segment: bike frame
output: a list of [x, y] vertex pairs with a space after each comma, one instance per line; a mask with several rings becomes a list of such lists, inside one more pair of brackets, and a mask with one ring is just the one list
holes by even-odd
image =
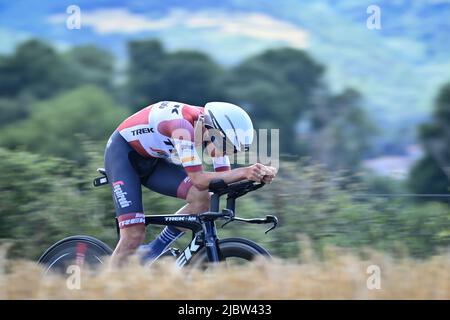
[[[189, 263], [194, 254], [204, 247], [206, 248], [207, 255], [209, 263], [217, 263], [223, 260], [218, 243], [217, 228], [216, 230], [215, 219], [224, 218], [228, 219], [227, 223], [235, 220], [244, 222], [261, 224], [266, 223], [274, 223], [273, 227], [267, 230], [266, 233], [276, 227], [277, 223], [276, 217], [267, 215], [265, 219], [243, 219], [235, 217], [235, 206], [236, 198], [240, 197], [251, 191], [261, 188], [265, 184], [260, 184], [256, 185], [250, 181], [242, 182], [228, 185], [222, 180], [217, 180], [210, 184], [209, 190], [213, 192], [210, 201], [210, 211], [198, 214], [162, 215], [145, 215], [145, 225], [155, 225], [172, 226], [191, 230], [193, 235], [192, 240], [190, 243], [177, 258], [177, 265], [181, 267]], [[226, 208], [220, 213], [220, 197], [225, 194], [228, 195], [226, 203]], [[118, 225], [118, 221], [116, 218], [116, 224], [117, 232], [120, 238], [120, 231]]]
[[[209, 191], [212, 192], [209, 211], [198, 214], [170, 215], [151, 215], [145, 216], [145, 225], [153, 225], [174, 226], [179, 228], [191, 230], [193, 237], [188, 246], [180, 253], [178, 249], [172, 248], [162, 253], [157, 259], [169, 255], [176, 257], [176, 265], [180, 268], [190, 263], [191, 259], [197, 254], [198, 262], [202, 264], [206, 262], [217, 263], [231, 257], [237, 257], [246, 260], [250, 260], [254, 257], [260, 255], [270, 256], [269, 252], [254, 242], [243, 238], [218, 239], [215, 222], [218, 218], [226, 220], [222, 227], [233, 221], [237, 221], [256, 224], [264, 224], [273, 223], [272, 227], [268, 229], [266, 233], [275, 228], [278, 221], [275, 216], [268, 215], [264, 218], [243, 219], [235, 216], [235, 199], [251, 191], [261, 188], [264, 184], [246, 180], [238, 182], [227, 184], [222, 180], [212, 180], [209, 185]], [[87, 246], [93, 246], [90, 251], [89, 257], [94, 259], [95, 264], [102, 263], [101, 257], [105, 255], [111, 255], [113, 252], [111, 248], [100, 240], [87, 236], [79, 235], [62, 239], [50, 247], [39, 259], [39, 263], [45, 264], [48, 271], [56, 265], [56, 269], [63, 267], [67, 263], [73, 263], [72, 258], [76, 259], [77, 263], [83, 263], [87, 255]], [[94, 179], [94, 186], [108, 185], [108, 180], [104, 169], [100, 168], [98, 170], [103, 176]], [[226, 208], [219, 212], [220, 204], [220, 196], [227, 194]], [[240, 248], [242, 256], [231, 252]], [[116, 218], [117, 233], [120, 238], [119, 224]], [[245, 245], [249, 248], [245, 250]], [[81, 257], [81, 262], [77, 261]]]
[[192, 240], [183, 251], [177, 259], [177, 265], [181, 267], [188, 264], [193, 255], [199, 251], [204, 245], [206, 249], [209, 262], [217, 263], [221, 261], [218, 243], [218, 239], [214, 220], [202, 221], [199, 215], [193, 215], [188, 214], [184, 215], [149, 215], [145, 217], [145, 225], [159, 225], [172, 226], [191, 230], [193, 234]]
[[[172, 226], [191, 230], [193, 235], [191, 243], [185, 248], [177, 260], [177, 265], [181, 267], [188, 264], [193, 255], [205, 246], [209, 262], [216, 263], [221, 261], [220, 254], [220, 250], [218, 244], [218, 237], [214, 218], [206, 219], [201, 219], [199, 215], [193, 214], [186, 214], [172, 215], [145, 215], [145, 226], [152, 225]], [[210, 208], [210, 212], [206, 212], [203, 214], [209, 214], [211, 213], [218, 214], [220, 198], [214, 195], [211, 197]], [[116, 225], [119, 236], [118, 222], [116, 218]]]

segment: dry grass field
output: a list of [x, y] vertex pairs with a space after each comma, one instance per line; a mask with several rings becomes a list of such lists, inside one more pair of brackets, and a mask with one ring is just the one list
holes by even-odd
[[[417, 261], [407, 258], [396, 260], [379, 253], [371, 252], [368, 258], [363, 259], [339, 249], [331, 249], [326, 252], [325, 258], [319, 261], [311, 255], [305, 255], [296, 261], [286, 261], [276, 260], [270, 263], [259, 261], [251, 265], [228, 268], [220, 266], [206, 272], [179, 270], [175, 269], [171, 263], [161, 263], [148, 270], [133, 263], [123, 269], [114, 271], [105, 269], [95, 275], [85, 272], [81, 274], [79, 289], [68, 289], [67, 285], [68, 277], [54, 276], [43, 278], [41, 268], [30, 261], [8, 261], [0, 257], [0, 299], [7, 299], [450, 299], [450, 255], [439, 255], [425, 261]], [[367, 272], [370, 265], [377, 265], [380, 269], [380, 289], [368, 289], [367, 281], [371, 274]]]

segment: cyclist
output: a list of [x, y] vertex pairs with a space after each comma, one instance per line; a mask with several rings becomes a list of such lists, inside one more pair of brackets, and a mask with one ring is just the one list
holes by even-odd
[[[228, 155], [247, 150], [253, 140], [253, 127], [251, 119], [244, 110], [233, 104], [222, 102], [209, 102], [203, 108], [178, 102], [164, 101], [149, 106], [132, 115], [122, 122], [108, 140], [105, 152], [105, 169], [111, 185], [120, 231], [120, 239], [114, 251], [111, 262], [113, 266], [118, 266], [138, 248], [143, 250], [145, 259], [150, 261], [158, 256], [174, 241], [182, 235], [183, 231], [171, 226], [165, 227], [159, 236], [147, 245], [141, 246], [145, 237], [145, 222], [141, 190], [141, 185], [161, 194], [186, 200], [187, 204], [174, 214], [195, 214], [207, 211], [209, 207], [208, 183], [214, 179], [222, 179], [227, 183], [248, 179], [259, 182], [271, 183], [277, 172], [276, 168], [257, 163], [252, 165], [231, 170]], [[202, 159], [197, 151], [204, 149], [212, 159], [214, 172], [204, 172], [202, 164]]]

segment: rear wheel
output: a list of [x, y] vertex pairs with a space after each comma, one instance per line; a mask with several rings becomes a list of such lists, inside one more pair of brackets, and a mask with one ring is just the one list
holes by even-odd
[[73, 236], [61, 240], [49, 248], [40, 258], [38, 262], [44, 266], [45, 270], [45, 274], [52, 272], [63, 274], [67, 272], [69, 266], [73, 265], [77, 265], [82, 268], [86, 266], [91, 269], [98, 267], [104, 263], [106, 257], [111, 255], [113, 251], [110, 247], [101, 241], [95, 238], [87, 236]]
[[[227, 266], [240, 265], [246, 264], [258, 258], [270, 259], [271, 257], [269, 252], [261, 246], [250, 240], [242, 238], [229, 238], [227, 239], [219, 240], [219, 245], [221, 257], [221, 262], [224, 262]], [[190, 265], [196, 268], [206, 268], [208, 265], [208, 259], [206, 249], [204, 246], [191, 260]]]

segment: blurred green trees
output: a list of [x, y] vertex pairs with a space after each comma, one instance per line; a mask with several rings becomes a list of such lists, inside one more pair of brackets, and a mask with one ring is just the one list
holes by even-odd
[[0, 97], [15, 97], [21, 95], [30, 95], [37, 98], [47, 98], [64, 90], [72, 87], [76, 84], [69, 70], [69, 65], [65, 62], [63, 57], [50, 45], [39, 40], [30, 40], [19, 45], [13, 55], [0, 58]]
[[20, 147], [42, 154], [58, 156], [77, 160], [81, 163], [84, 159], [78, 150], [83, 140], [88, 139], [96, 141], [105, 141], [118, 125], [128, 114], [125, 109], [116, 105], [111, 98], [98, 88], [85, 86], [63, 94], [51, 99], [35, 103], [29, 116], [25, 119], [4, 127], [0, 137], [0, 145], [11, 148]]
[[193, 51], [180, 51], [172, 53], [167, 53], [159, 42], [155, 40], [135, 41], [129, 43], [130, 63], [128, 71], [128, 100], [132, 110], [136, 111], [155, 102], [167, 100], [184, 102], [195, 105], [204, 105], [207, 101], [220, 100], [224, 97], [219, 82], [222, 72], [221, 68], [206, 55], [202, 53]]
[[[349, 176], [330, 174], [321, 166], [311, 166], [303, 163], [285, 162], [280, 170], [278, 181], [252, 194], [247, 195], [238, 201], [237, 214], [244, 217], [259, 217], [269, 214], [276, 214], [280, 219], [279, 227], [267, 235], [263, 232], [267, 226], [249, 225], [237, 222], [229, 224], [225, 229], [219, 229], [219, 237], [238, 236], [250, 238], [265, 246], [275, 255], [286, 258], [299, 256], [299, 235], [307, 235], [314, 249], [320, 254], [323, 248], [330, 245], [352, 248], [357, 251], [373, 248], [401, 255], [411, 255], [422, 258], [429, 256], [450, 245], [450, 214], [448, 205], [437, 203], [419, 205], [400, 199], [388, 199], [357, 196], [364, 192], [365, 185], [356, 185], [341, 189], [340, 184]], [[102, 150], [94, 144], [86, 142], [78, 149], [88, 161], [82, 166], [65, 159], [0, 148], [0, 234], [2, 239], [10, 239], [14, 244], [10, 256], [35, 259], [49, 246], [61, 238], [77, 234], [86, 234], [100, 238], [113, 247], [117, 240], [110, 187], [93, 188], [92, 179], [97, 175], [94, 169], [102, 163]], [[159, 195], [144, 189], [144, 205], [147, 214], [166, 214], [174, 212], [182, 205], [183, 201]], [[149, 230], [148, 239], [153, 238], [161, 228], [152, 226]], [[189, 237], [184, 237], [178, 242], [181, 246], [189, 241]]]
[[68, 51], [64, 56], [70, 66], [73, 75], [78, 85], [84, 85], [89, 84], [97, 86], [109, 93], [112, 93], [114, 85], [113, 81], [115, 76], [114, 63], [114, 57], [107, 51], [91, 45], [87, 46], [75, 47]]
[[126, 91], [128, 92], [128, 102], [130, 106], [133, 106], [135, 111], [150, 104], [157, 101], [155, 97], [159, 96], [159, 93], [164, 85], [160, 80], [164, 61], [166, 57], [166, 53], [160, 42], [155, 40], [150, 40], [148, 41], [131, 41], [128, 46], [129, 48], [129, 64], [127, 77], [128, 79]]
[[[267, 51], [249, 58], [233, 68], [225, 70], [203, 53], [192, 51], [167, 52], [159, 41], [153, 40], [130, 41], [129, 46], [129, 60], [126, 80], [116, 81], [120, 77], [114, 67], [114, 59], [108, 51], [91, 46], [75, 47], [62, 54], [40, 40], [30, 40], [20, 45], [12, 55], [0, 58], [0, 92], [1, 130], [0, 145], [10, 148], [23, 147], [29, 150], [80, 160], [72, 146], [80, 144], [74, 134], [81, 133], [94, 140], [104, 140], [123, 118], [145, 106], [163, 100], [183, 101], [189, 104], [202, 105], [209, 101], [230, 101], [241, 105], [251, 113], [256, 128], [280, 128], [280, 152], [294, 155], [309, 156], [314, 160], [324, 163], [331, 169], [342, 168], [356, 170], [370, 146], [369, 141], [372, 133], [371, 124], [362, 107], [364, 102], [357, 92], [350, 89], [336, 95], [331, 94], [322, 79], [325, 68], [303, 51], [288, 48]], [[297, 126], [301, 121], [307, 129], [302, 138]], [[98, 88], [87, 92], [86, 85]], [[76, 90], [83, 85], [84, 91]]]
[[371, 147], [370, 142], [377, 129], [362, 108], [363, 100], [360, 94], [355, 90], [350, 88], [345, 90], [341, 94], [327, 96], [313, 108], [311, 117], [312, 129], [309, 138], [309, 152], [318, 162], [326, 165], [332, 170], [343, 169], [354, 171], [360, 169], [361, 160], [370, 151]]
[[299, 152], [295, 137], [297, 136], [295, 128], [300, 116], [313, 109], [314, 105], [314, 92], [321, 89], [320, 80], [325, 68], [315, 62], [310, 56], [303, 51], [292, 49], [281, 49], [277, 50], [269, 50], [259, 55], [249, 58], [231, 71], [224, 85], [231, 100], [244, 105], [251, 113], [260, 128], [283, 128], [280, 132], [280, 151], [295, 153]]
[[399, 255], [409, 255], [424, 258], [450, 246], [450, 209], [448, 205], [434, 202], [418, 205], [407, 198], [371, 196], [368, 192], [369, 185], [360, 182], [354, 183], [354, 179], [346, 173], [329, 172], [324, 166], [313, 166], [303, 163], [285, 162], [281, 170], [279, 183], [275, 183], [261, 190], [260, 194], [252, 196], [262, 198], [266, 211], [276, 213], [280, 219], [280, 227], [276, 234], [270, 235], [276, 238], [274, 249], [277, 253], [286, 257], [298, 255], [298, 235], [306, 235], [319, 254], [327, 245], [352, 248], [356, 251], [371, 248]]
[[450, 82], [441, 88], [436, 99], [434, 112], [430, 123], [422, 125], [420, 129], [420, 138], [425, 151], [424, 157], [415, 165], [410, 174], [410, 185], [412, 190], [417, 193], [424, 194], [450, 194], [450, 100]]
[[[275, 183], [254, 194], [244, 197], [238, 205], [238, 214], [247, 217], [276, 214], [280, 217], [280, 229], [266, 236], [259, 227], [234, 224], [219, 232], [221, 236], [237, 235], [249, 237], [263, 244], [279, 256], [292, 257], [298, 254], [298, 235], [303, 234], [310, 238], [319, 253], [326, 244], [358, 248], [370, 247], [399, 253], [406, 252], [422, 258], [450, 244], [450, 218], [448, 205], [434, 202], [419, 205], [408, 200], [367, 197], [367, 192], [397, 192], [401, 187], [388, 180], [374, 179], [368, 185], [355, 178], [361, 169], [361, 162], [370, 150], [372, 136], [377, 132], [364, 110], [364, 98], [350, 87], [339, 93], [331, 92], [323, 79], [326, 69], [304, 51], [292, 49], [269, 50], [252, 57], [231, 68], [223, 68], [203, 53], [192, 51], [169, 52], [156, 40], [130, 41], [126, 79], [122, 79], [115, 68], [116, 63], [108, 51], [91, 46], [75, 47], [62, 54], [40, 40], [30, 40], [18, 46], [13, 54], [0, 57], [0, 222], [0, 238], [14, 239], [15, 244], [12, 255], [35, 259], [49, 245], [63, 237], [83, 232], [98, 237], [114, 246], [116, 239], [112, 198], [108, 187], [93, 189], [91, 182], [96, 174], [95, 169], [103, 165], [103, 153], [107, 138], [122, 120], [140, 108], [161, 100], [173, 100], [198, 105], [214, 100], [224, 100], [242, 105], [251, 115], [256, 128], [280, 128], [280, 151], [293, 157], [281, 162], [280, 177]], [[422, 129], [422, 140], [428, 152], [413, 172], [412, 186], [419, 192], [448, 192], [448, 181], [441, 163], [448, 163], [450, 85], [443, 88], [439, 96], [433, 121]], [[175, 212], [184, 202], [144, 190], [144, 205], [149, 215]], [[351, 174], [341, 174], [340, 169], [346, 169]], [[150, 237], [159, 229], [152, 227]], [[296, 161], [304, 155], [302, 163]]]
[[[0, 149], [0, 155], [3, 159], [0, 163], [0, 234], [3, 239], [12, 239], [14, 245], [11, 253], [15, 256], [36, 259], [49, 244], [58, 240], [63, 236], [76, 234], [80, 232], [96, 234], [108, 240], [107, 226], [103, 224], [102, 218], [105, 214], [105, 208], [110, 207], [110, 202], [97, 200], [97, 194], [79, 187], [81, 170], [68, 160], [23, 152]], [[110, 220], [107, 224], [111, 225], [114, 221]]]
[[[180, 101], [196, 105], [203, 105], [209, 101], [226, 100], [240, 105], [250, 112], [256, 128], [280, 128], [280, 152], [300, 155], [311, 155], [315, 160], [323, 161], [332, 168], [344, 167], [355, 171], [368, 150], [373, 128], [362, 107], [363, 100], [355, 90], [347, 90], [337, 95], [332, 95], [324, 84], [322, 78], [325, 68], [316, 62], [304, 51], [287, 48], [267, 51], [263, 53], [249, 58], [240, 64], [228, 70], [223, 70], [206, 55], [198, 52], [190, 51], [166, 52], [160, 42], [154, 40], [134, 41], [129, 44], [130, 64], [128, 71], [128, 92], [130, 108], [136, 110], [155, 102], [163, 100]], [[313, 141], [302, 147], [297, 127], [300, 120], [309, 124], [308, 140]]]

